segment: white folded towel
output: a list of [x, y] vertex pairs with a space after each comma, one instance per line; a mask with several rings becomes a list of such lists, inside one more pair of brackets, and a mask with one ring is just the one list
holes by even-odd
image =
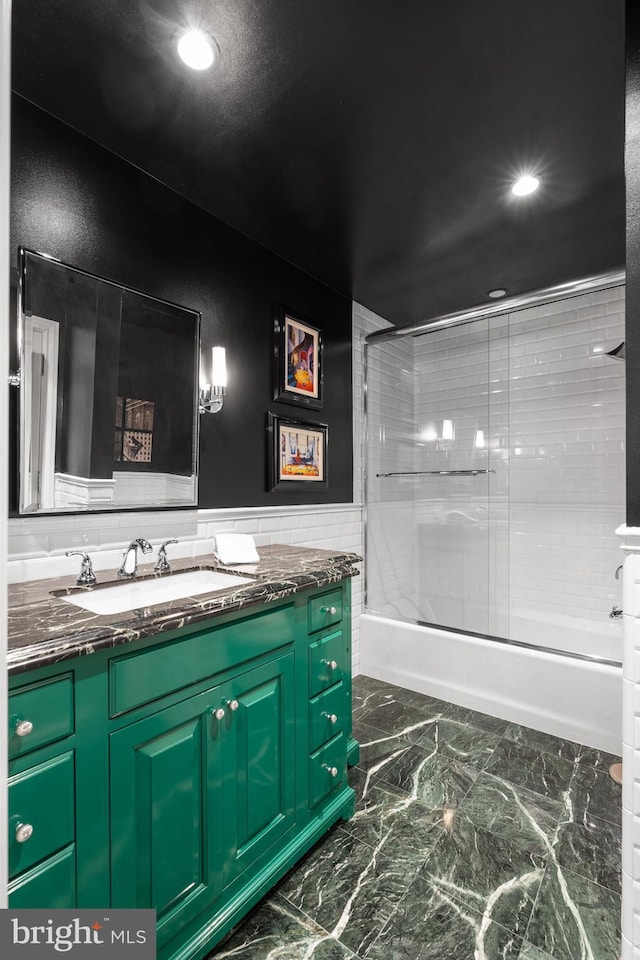
[[235, 534], [216, 534], [214, 541], [214, 551], [221, 563], [227, 565], [259, 562], [259, 556], [256, 549], [254, 539], [251, 535]]

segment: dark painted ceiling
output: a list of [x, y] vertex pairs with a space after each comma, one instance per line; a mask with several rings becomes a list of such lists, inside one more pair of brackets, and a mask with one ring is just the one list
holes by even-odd
[[[402, 324], [481, 303], [491, 287], [508, 287], [510, 295], [624, 264], [624, 0], [140, 0], [18, 0], [14, 4], [13, 86], [19, 93], [159, 179], [232, 226], [395, 323]], [[176, 36], [185, 25], [197, 25], [211, 33], [220, 45], [221, 62], [215, 70], [198, 74], [183, 66], [174, 52]], [[532, 170], [543, 180], [538, 194], [517, 201], [508, 190], [516, 173]]]

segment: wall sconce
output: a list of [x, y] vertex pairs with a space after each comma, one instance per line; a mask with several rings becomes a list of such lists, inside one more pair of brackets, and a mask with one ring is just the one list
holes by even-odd
[[202, 367], [201, 372], [201, 379], [199, 397], [199, 413], [216, 413], [221, 410], [226, 392], [227, 379], [225, 347], [215, 346], [212, 350], [211, 374], [210, 379]]

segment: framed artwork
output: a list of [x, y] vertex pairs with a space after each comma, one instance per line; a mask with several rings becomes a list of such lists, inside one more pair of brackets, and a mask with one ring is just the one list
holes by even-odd
[[268, 428], [270, 452], [269, 459], [269, 479], [270, 489], [313, 486], [323, 488], [327, 488], [327, 455], [328, 427], [324, 424], [300, 421], [282, 417], [269, 413]]
[[319, 410], [322, 406], [323, 362], [322, 334], [320, 329], [281, 307], [277, 307], [274, 325], [274, 400], [297, 404]]

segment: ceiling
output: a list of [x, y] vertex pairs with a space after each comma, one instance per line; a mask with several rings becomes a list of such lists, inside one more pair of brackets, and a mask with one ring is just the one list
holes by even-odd
[[[214, 215], [394, 323], [403, 325], [487, 301], [487, 290], [505, 286], [511, 295], [620, 266], [624, 263], [624, 0], [368, 0], [31, 0], [14, 2], [14, 90], [157, 178]], [[217, 68], [200, 74], [185, 67], [174, 54], [177, 35], [186, 25], [198, 25], [215, 37], [222, 55]], [[522, 171], [536, 172], [543, 184], [536, 194], [519, 200], [510, 193], [511, 181]]]

